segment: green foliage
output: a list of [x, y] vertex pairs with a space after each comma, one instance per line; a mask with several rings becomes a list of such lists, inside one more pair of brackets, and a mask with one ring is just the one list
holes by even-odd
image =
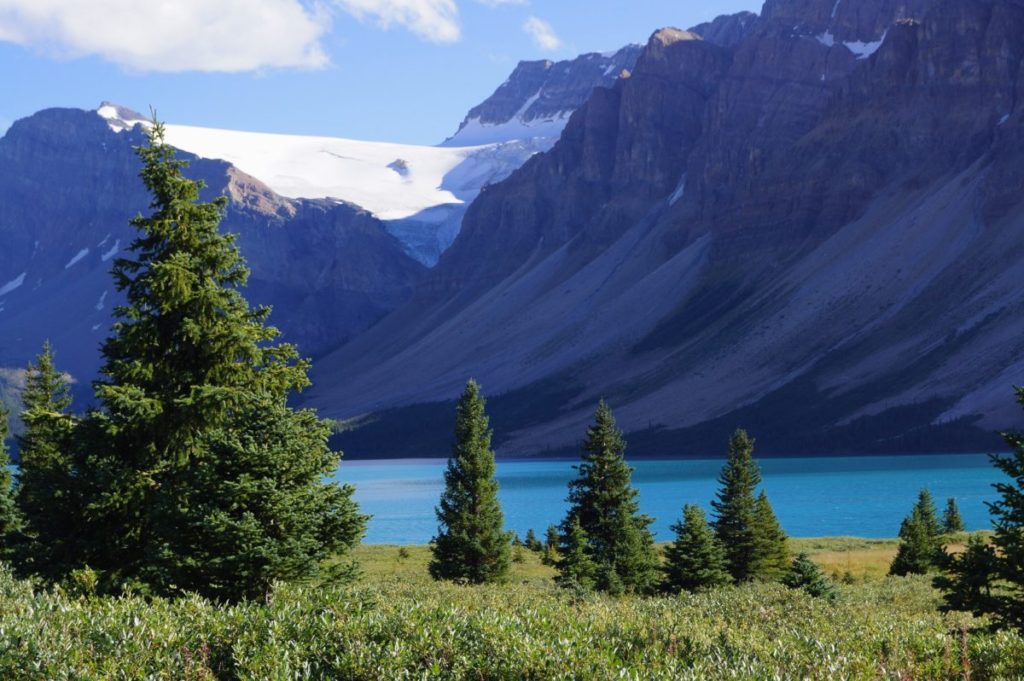
[[933, 501], [928, 489], [923, 489], [919, 494], [918, 499], [910, 515], [902, 522], [899, 534], [900, 542], [897, 553], [890, 567], [890, 575], [924, 574], [941, 566], [943, 552], [941, 540], [942, 528], [938, 520]]
[[597, 566], [592, 558], [589, 538], [582, 526], [578, 515], [572, 515], [569, 520], [569, 525], [561, 541], [561, 559], [557, 562], [558, 575], [555, 582], [564, 587], [585, 590], [589, 590], [595, 588], [597, 575]]
[[445, 487], [436, 511], [439, 524], [438, 534], [433, 540], [433, 559], [429, 566], [430, 574], [436, 579], [456, 580], [479, 584], [502, 579], [509, 570], [512, 533], [503, 531], [504, 519], [497, 493], [496, 466], [491, 444], [492, 433], [485, 410], [485, 401], [476, 382], [470, 379], [456, 406], [455, 442], [445, 474]]
[[662, 588], [671, 593], [711, 589], [731, 584], [732, 578], [728, 571], [724, 549], [708, 524], [703, 511], [697, 505], [684, 505], [682, 520], [671, 527], [676, 537], [666, 550]]
[[801, 589], [813, 597], [834, 600], [838, 595], [834, 584], [821, 570], [806, 552], [801, 552], [795, 558], [788, 573], [783, 577], [782, 582], [785, 586], [795, 589]]
[[360, 539], [366, 522], [351, 499], [352, 489], [324, 481], [335, 470], [341, 456], [326, 446], [331, 427], [310, 411], [289, 409], [288, 397], [307, 386], [309, 362], [300, 359], [294, 346], [274, 342], [280, 333], [266, 324], [269, 308], [251, 309], [239, 291], [250, 275], [231, 235], [218, 233], [227, 198], [199, 202], [201, 184], [187, 179], [172, 147], [165, 143], [163, 126], [154, 120], [147, 145], [136, 150], [143, 162], [142, 179], [152, 195], [152, 215], [131, 221], [138, 233], [126, 257], [114, 261], [113, 278], [128, 303], [118, 308], [112, 336], [104, 342], [102, 378], [93, 385], [101, 409], [91, 412], [76, 430], [74, 453], [84, 499], [81, 562], [99, 571], [102, 589], [115, 590], [127, 586], [162, 595], [191, 591], [226, 600], [265, 597], [274, 581], [314, 577], [327, 557], [344, 552]]
[[37, 591], [0, 570], [0, 679], [25, 679], [348, 679], [354, 681], [386, 679], [816, 679], [890, 679], [940, 680], [970, 677], [974, 681], [1018, 678], [1024, 671], [1024, 640], [1014, 632], [989, 633], [970, 615], [936, 613], [933, 591], [922, 579], [887, 580], [846, 588], [834, 603], [774, 584], [748, 584], [738, 588], [663, 598], [580, 598], [562, 589], [526, 584], [461, 587], [442, 582], [381, 581], [352, 587], [289, 585], [274, 590], [268, 600], [221, 607], [201, 598], [83, 598], [54, 591]]
[[757, 548], [754, 535], [755, 505], [754, 493], [761, 480], [760, 470], [753, 456], [754, 442], [743, 429], [737, 429], [730, 439], [728, 459], [719, 476], [720, 489], [711, 504], [715, 513], [714, 526], [717, 537], [725, 548], [730, 573], [736, 581], [743, 582], [754, 578], [753, 565]]
[[547, 527], [542, 557], [542, 562], [546, 565], [555, 565], [558, 560], [558, 549], [560, 541], [559, 532], [557, 526], [552, 524]]
[[949, 497], [944, 511], [942, 523], [942, 529], [945, 534], [953, 534], [965, 531], [965, 525], [956, 501], [955, 497]]
[[20, 530], [22, 525], [22, 518], [15, 504], [13, 482], [7, 445], [7, 441], [9, 434], [9, 413], [5, 405], [0, 401], [0, 559], [8, 559], [12, 554], [12, 544]]
[[527, 532], [523, 545], [528, 549], [535, 552], [539, 552], [543, 550], [543, 545], [537, 537], [533, 529], [531, 527]]
[[749, 578], [766, 581], [777, 581], [786, 575], [790, 567], [790, 557], [786, 536], [768, 500], [766, 493], [762, 491], [755, 502], [754, 515], [752, 526], [753, 548], [752, 557], [749, 567]]
[[934, 578], [933, 585], [943, 592], [944, 602], [941, 609], [948, 611], [967, 611], [979, 615], [996, 612], [998, 603], [995, 598], [995, 593], [998, 587], [994, 582], [996, 578], [997, 558], [995, 551], [986, 539], [977, 535], [970, 537], [964, 552], [954, 555], [944, 553], [941, 565], [944, 573]]
[[76, 419], [68, 413], [71, 403], [70, 389], [66, 377], [57, 369], [51, 345], [47, 341], [36, 360], [28, 365], [22, 399], [23, 409], [21, 418], [25, 428], [18, 438], [20, 461], [16, 500], [26, 523], [16, 548], [16, 562], [21, 573], [38, 575], [49, 581], [57, 580], [78, 564], [83, 509], [78, 490], [73, 459], [71, 455]]
[[614, 593], [651, 591], [656, 585], [658, 560], [649, 526], [653, 520], [640, 514], [636, 491], [631, 484], [632, 470], [624, 460], [625, 443], [607, 404], [602, 400], [596, 411], [594, 424], [588, 427], [587, 436], [583, 445], [582, 462], [576, 466], [577, 477], [569, 483], [568, 499], [570, 508], [561, 526], [563, 538], [563, 558], [559, 565], [561, 570], [572, 570], [570, 540], [575, 522], [579, 524], [586, 541], [584, 552], [595, 566], [595, 589]]

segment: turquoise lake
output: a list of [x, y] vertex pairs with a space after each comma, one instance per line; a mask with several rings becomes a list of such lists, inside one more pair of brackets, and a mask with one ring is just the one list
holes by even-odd
[[[760, 460], [764, 487], [786, 532], [797, 537], [852, 535], [873, 538], [894, 537], [922, 487], [929, 488], [941, 513], [947, 497], [956, 497], [969, 530], [990, 528], [985, 502], [996, 499], [991, 483], [1007, 479], [982, 455], [903, 455], [888, 457], [773, 458]], [[365, 541], [374, 544], [426, 544], [437, 531], [434, 509], [443, 487], [444, 459], [430, 460], [344, 461], [335, 479], [356, 485], [356, 497], [365, 513], [372, 514]], [[565, 513], [566, 482], [574, 476], [573, 461], [499, 460], [498, 476], [506, 526], [522, 535], [532, 527], [540, 536], [549, 524], [558, 523]], [[642, 512], [656, 518], [654, 529], [659, 540], [671, 539], [669, 527], [679, 518], [683, 503], [698, 503], [707, 510], [717, 488], [717, 475], [723, 460], [631, 460]]]

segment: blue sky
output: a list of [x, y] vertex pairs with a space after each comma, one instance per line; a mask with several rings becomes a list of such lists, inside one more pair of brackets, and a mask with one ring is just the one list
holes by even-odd
[[433, 144], [452, 134], [467, 110], [490, 94], [520, 60], [569, 58], [583, 52], [608, 51], [632, 42], [644, 42], [653, 30], [663, 26], [686, 27], [726, 13], [760, 9], [760, 0], [180, 0], [168, 3], [127, 0], [3, 0], [0, 9], [0, 132], [16, 119], [51, 106], [93, 108], [106, 99], [146, 112], [152, 104], [163, 119], [177, 123], [240, 129]]

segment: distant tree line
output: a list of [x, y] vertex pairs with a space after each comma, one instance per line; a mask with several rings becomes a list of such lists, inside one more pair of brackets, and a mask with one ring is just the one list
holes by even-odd
[[[698, 505], [684, 505], [682, 518], [672, 528], [676, 537], [661, 559], [650, 526], [654, 519], [640, 513], [637, 490], [631, 484], [632, 471], [625, 459], [626, 445], [609, 406], [601, 401], [582, 446], [582, 456], [568, 490], [569, 510], [559, 526], [549, 526], [543, 544], [531, 528], [521, 545], [543, 555], [543, 560], [557, 568], [557, 583], [570, 589], [603, 591], [611, 594], [697, 591], [750, 581], [780, 581], [825, 597], [833, 594], [829, 581], [805, 555], [792, 559], [784, 532], [761, 485], [761, 472], [753, 456], [754, 441], [741, 429], [730, 439], [728, 459], [719, 477], [721, 488], [711, 505], [715, 513], [711, 525]], [[490, 430], [479, 385], [471, 379], [457, 404], [454, 448], [445, 473], [445, 487], [436, 511], [440, 529], [432, 542], [431, 576], [474, 584], [501, 581], [509, 572], [514, 534], [505, 531], [499, 500]]]

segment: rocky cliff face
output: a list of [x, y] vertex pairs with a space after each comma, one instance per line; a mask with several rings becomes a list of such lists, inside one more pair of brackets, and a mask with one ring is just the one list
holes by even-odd
[[[108, 273], [113, 260], [134, 238], [128, 220], [148, 207], [148, 197], [138, 175], [140, 167], [131, 146], [143, 143], [141, 128], [116, 132], [95, 112], [54, 109], [16, 122], [0, 142], [0, 367], [22, 367], [48, 337], [53, 341], [63, 367], [86, 385], [99, 364], [97, 346], [107, 332], [111, 313], [118, 300]], [[319, 354], [366, 328], [407, 299], [423, 268], [404, 254], [401, 244], [386, 232], [381, 222], [359, 208], [335, 202], [285, 199], [226, 163], [182, 155], [192, 161], [188, 174], [207, 183], [206, 198], [227, 193], [232, 199], [222, 227], [239, 234], [239, 245], [253, 271], [247, 295], [252, 303], [274, 305], [271, 320], [306, 354]]]
[[639, 45], [631, 45], [612, 53], [588, 53], [571, 60], [556, 62], [548, 60], [520, 62], [507, 80], [485, 101], [471, 109], [455, 134], [444, 143], [448, 146], [474, 145], [534, 137], [550, 138], [552, 143], [557, 139], [570, 115], [586, 101], [595, 87], [612, 85], [623, 71], [632, 68], [641, 49]]
[[469, 375], [491, 392], [501, 452], [523, 454], [572, 446], [600, 396], [611, 400], [636, 449], [650, 454], [713, 453], [737, 424], [753, 429], [768, 452], [944, 450], [990, 446], [992, 428], [1017, 425], [1011, 386], [1024, 380], [1024, 306], [1014, 284], [1024, 272], [1024, 164], [1019, 108], [1024, 4], [1016, 0], [768, 0], [761, 17], [730, 38], [699, 40], [699, 31], [660, 30], [651, 37], [629, 76], [596, 90], [570, 120], [560, 141], [503, 182], [485, 190], [469, 209], [462, 232], [411, 302], [319, 364], [312, 400], [340, 418], [377, 414], [377, 423], [348, 438], [370, 454], [439, 454], [422, 431], [415, 447], [388, 435], [390, 424], [450, 399]]

